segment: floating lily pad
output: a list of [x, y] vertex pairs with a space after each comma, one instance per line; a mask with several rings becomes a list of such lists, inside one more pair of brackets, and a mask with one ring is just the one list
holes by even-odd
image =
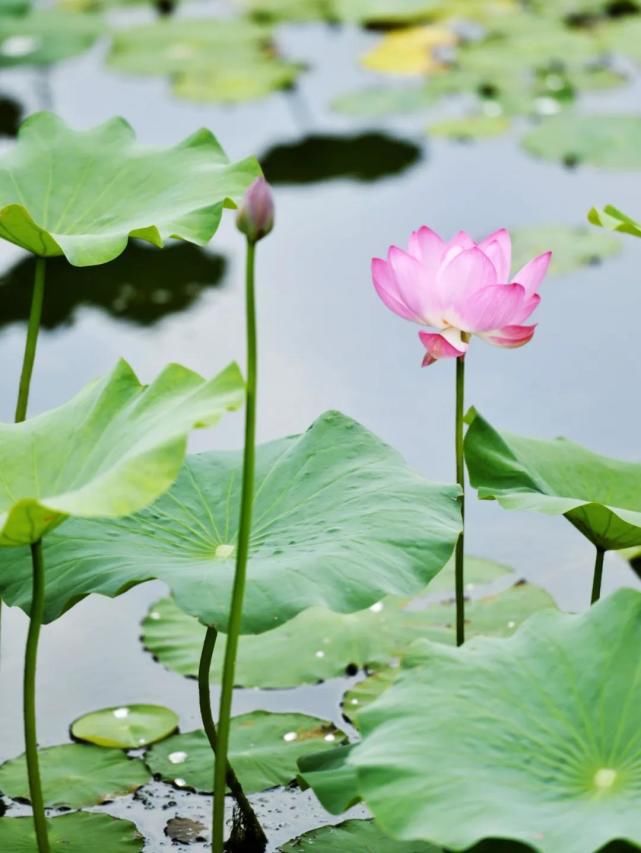
[[335, 179], [346, 179], [365, 182], [377, 180], [401, 173], [417, 163], [422, 157], [421, 149], [412, 142], [379, 132], [367, 132], [349, 136], [339, 136], [315, 134], [294, 142], [276, 145], [260, 159], [267, 178], [272, 184], [306, 184]]
[[[39, 760], [45, 805], [49, 807], [66, 807], [77, 808], [99, 804], [133, 792], [149, 781], [149, 774], [142, 760], [129, 758], [120, 751], [79, 744], [67, 744], [39, 750]], [[24, 755], [6, 762], [0, 768], [0, 790], [7, 797], [29, 800], [30, 796]]]
[[[425, 665], [407, 672], [377, 701], [360, 715], [363, 738], [347, 758], [357, 771], [359, 792], [384, 831], [399, 840], [424, 840], [455, 850], [465, 849], [491, 834], [529, 844], [541, 853], [579, 853], [600, 848], [614, 839], [624, 839], [637, 846], [641, 841], [641, 817], [636, 806], [641, 795], [641, 747], [635, 710], [641, 701], [638, 650], [641, 640], [641, 593], [621, 589], [580, 617], [549, 611], [532, 617], [510, 640], [477, 639], [457, 650], [425, 642]], [[438, 767], [438, 773], [425, 772], [428, 767]]]
[[170, 77], [174, 94], [191, 100], [206, 101], [237, 102], [261, 97], [292, 85], [303, 68], [302, 64], [290, 62], [278, 56], [271, 37], [271, 30], [243, 19], [189, 19], [180, 20], [161, 19], [151, 24], [120, 31], [115, 35], [108, 61], [111, 66], [124, 72], [136, 74], [166, 75]]
[[327, 811], [333, 814], [341, 814], [360, 802], [356, 769], [347, 761], [355, 744], [343, 744], [333, 749], [302, 756], [299, 760], [299, 781], [303, 787], [311, 787], [319, 801]]
[[397, 25], [436, 19], [453, 17], [482, 22], [492, 21], [495, 15], [515, 10], [514, 0], [244, 0], [251, 15], [260, 20], [273, 22], [282, 21], [323, 20], [338, 22]]
[[444, 27], [434, 26], [421, 26], [387, 33], [375, 47], [362, 57], [361, 62], [368, 69], [384, 73], [404, 75], [426, 75], [444, 69], [444, 64], [438, 55], [438, 50], [455, 45], [458, 40], [454, 32]]
[[530, 153], [548, 160], [559, 160], [570, 167], [584, 163], [598, 167], [624, 170], [641, 168], [641, 117], [633, 115], [603, 115], [583, 116], [567, 114], [548, 118], [523, 138], [523, 145]]
[[[364, 611], [351, 614], [335, 613], [323, 608], [310, 608], [278, 628], [257, 636], [246, 635], [241, 638], [236, 673], [236, 684], [243, 687], [282, 688], [315, 683], [366, 669], [378, 669], [400, 655], [415, 637], [425, 635], [447, 642], [454, 642], [453, 624], [455, 616], [454, 603], [431, 603], [428, 607], [419, 599], [386, 598]], [[178, 607], [172, 599], [164, 598], [152, 605], [142, 625], [142, 638], [145, 646], [161, 664], [185, 676], [196, 677], [205, 633], [203, 625]], [[470, 602], [467, 609], [468, 633], [510, 634], [530, 613], [553, 604], [547, 593], [534, 586], [521, 584], [498, 594]], [[504, 575], [507, 570], [490, 562], [466, 558], [468, 594], [479, 583], [488, 582]], [[453, 575], [448, 566], [423, 593], [453, 592]], [[226, 638], [219, 636], [212, 671], [212, 679], [220, 679]], [[278, 668], [271, 665], [275, 659], [279, 661]]]
[[[119, 321], [148, 327], [168, 316], [188, 309], [208, 291], [221, 286], [226, 270], [226, 262], [223, 256], [210, 253], [192, 244], [181, 242], [173, 243], [162, 250], [131, 240], [124, 252], [110, 263], [93, 267], [71, 267], [64, 257], [48, 259], [46, 273], [46, 296], [43, 306], [41, 326], [50, 329], [73, 322], [83, 307], [98, 309]], [[27, 255], [0, 277], [0, 327], [17, 322], [28, 323], [36, 262], [33, 256]]]
[[[133, 823], [103, 814], [77, 812], [60, 816], [47, 820], [49, 842], [51, 853], [86, 853], [90, 849], [101, 853], [141, 853], [145, 844], [144, 840]], [[33, 819], [29, 817], [8, 818], [0, 820], [0, 848], [7, 853], [34, 853], [37, 848]]]
[[591, 223], [611, 230], [633, 235], [637, 237], [641, 237], [641, 222], [635, 220], [612, 205], [608, 205], [601, 210], [593, 208], [589, 211], [588, 218]]
[[563, 515], [597, 547], [607, 550], [641, 545], [641, 464], [622, 461], [599, 455], [563, 438], [548, 441], [526, 438], [509, 433], [500, 433], [472, 409], [468, 415], [469, 426], [465, 440], [465, 453], [471, 484], [476, 488], [481, 499], [496, 499], [504, 508], [540, 512], [551, 515]]
[[[320, 417], [305, 434], [261, 445], [257, 450], [256, 494], [242, 632], [259, 633], [282, 624], [312, 606], [347, 613], [363, 609], [387, 595], [410, 595], [422, 589], [447, 564], [460, 530], [460, 514], [456, 486], [430, 484], [407, 467], [401, 456], [351, 419], [332, 411]], [[147, 510], [119, 521], [69, 521], [45, 541], [46, 589], [46, 620], [51, 620], [91, 591], [112, 596], [153, 577], [168, 582], [180, 607], [205, 622], [225, 631], [234, 572], [242, 458], [239, 452], [210, 452], [189, 457], [173, 490]], [[0, 590], [8, 603], [27, 608], [31, 598], [31, 568], [25, 552], [0, 553]], [[157, 412], [144, 423], [156, 425], [153, 436], [170, 428], [171, 420]], [[181, 418], [187, 421], [190, 410], [184, 403], [179, 409]], [[94, 456], [102, 459], [101, 446], [94, 446]], [[130, 418], [127, 435], [131, 443], [133, 425]], [[92, 506], [84, 502], [86, 515]]]
[[346, 691], [341, 702], [341, 709], [344, 717], [351, 723], [357, 727], [358, 713], [365, 707], [374, 701], [394, 683], [400, 671], [399, 667], [387, 666], [375, 672]]
[[446, 120], [432, 124], [427, 128], [430, 136], [442, 137], [464, 141], [469, 140], [490, 138], [498, 136], [510, 129], [510, 121], [503, 116], [474, 115], [462, 118]]
[[[128, 364], [121, 360], [109, 376], [88, 386], [67, 404], [19, 424], [0, 424], [0, 469], [3, 473], [0, 494], [0, 546], [27, 545], [38, 540], [71, 515], [88, 518], [112, 517], [131, 513], [152, 502], [174, 482], [185, 455], [187, 435], [194, 427], [212, 425], [227, 411], [241, 406], [245, 388], [237, 365], [232, 365], [209, 382], [180, 365], [169, 365], [150, 386], [142, 386]], [[17, 591], [10, 575], [0, 569], [2, 596], [9, 602]], [[24, 555], [26, 549], [2, 551], [9, 564]], [[32, 595], [25, 590], [24, 604], [29, 605]], [[68, 565], [68, 554], [59, 553], [60, 560]]]
[[104, 25], [99, 17], [91, 15], [81, 15], [56, 9], [36, 10], [25, 16], [0, 16], [0, 67], [23, 65], [50, 65], [82, 53], [91, 47], [104, 30]]
[[86, 266], [104, 263], [118, 256], [124, 250], [131, 235], [160, 246], [171, 236], [201, 245], [206, 244], [218, 228], [223, 207], [233, 205], [260, 171], [256, 161], [251, 158], [231, 165], [212, 133], [202, 129], [172, 149], [152, 149], [136, 145], [133, 130], [123, 119], [115, 118], [90, 131], [73, 131], [52, 113], [36, 113], [22, 123], [15, 148], [0, 159], [0, 236], [40, 256], [64, 255], [74, 266]]
[[548, 250], [552, 250], [552, 261], [550, 272], [557, 275], [567, 274], [582, 267], [595, 265], [620, 252], [623, 248], [621, 240], [614, 236], [597, 232], [588, 227], [582, 226], [549, 225], [529, 228], [516, 229], [512, 233], [514, 264], [517, 270], [531, 258]]
[[398, 114], [411, 113], [425, 110], [432, 106], [437, 97], [425, 86], [379, 86], [348, 93], [337, 98], [332, 102], [332, 106], [335, 111], [351, 116], [362, 118], [375, 118]]
[[[229, 759], [246, 793], [252, 793], [291, 783], [297, 776], [297, 759], [302, 755], [323, 750], [331, 750], [346, 738], [345, 734], [327, 721], [301, 714], [280, 714], [257, 711], [232, 718]], [[214, 758], [204, 731], [195, 731], [174, 736], [151, 748], [146, 757], [147, 765], [154, 775], [183, 788], [191, 788], [201, 792], [213, 792]]]
[[163, 706], [138, 704], [104, 709], [87, 714], [74, 721], [71, 725], [72, 738], [101, 746], [122, 749], [133, 749], [140, 748], [164, 739], [174, 732], [178, 727], [179, 720], [175, 712]]
[[279, 848], [280, 853], [331, 853], [403, 853], [444, 853], [442, 848], [420, 842], [399, 842], [388, 837], [370, 820], [349, 820], [335, 826], [324, 826], [306, 833], [298, 838], [286, 843]]

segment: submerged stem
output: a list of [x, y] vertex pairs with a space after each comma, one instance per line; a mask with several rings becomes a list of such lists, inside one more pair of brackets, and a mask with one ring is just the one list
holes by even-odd
[[596, 550], [596, 556], [594, 569], [592, 590], [591, 597], [591, 604], [593, 604], [599, 600], [601, 592], [602, 579], [603, 573], [603, 567], [605, 550], [597, 545]]
[[[267, 840], [263, 830], [253, 809], [230, 763], [227, 762], [226, 783], [237, 804], [241, 825], [235, 833], [235, 848], [240, 851], [244, 845], [247, 850], [258, 851], [264, 850]], [[204, 729], [215, 757], [217, 751], [218, 741], [216, 728], [212, 712], [210, 689], [210, 674], [213, 655], [217, 638], [217, 631], [210, 626], [206, 632], [201, 654], [198, 674], [199, 696], [200, 711]]]
[[218, 730], [218, 747], [215, 765], [212, 846], [213, 853], [224, 853], [224, 841], [225, 784], [230, 731], [230, 722], [236, 659], [241, 624], [252, 517], [254, 489], [257, 370], [255, 298], [254, 289], [256, 244], [247, 239], [246, 292], [247, 353], [247, 375], [244, 454], [238, 548], [222, 677]]
[[461, 489], [460, 504], [463, 528], [456, 545], [455, 556], [455, 588], [456, 610], [456, 642], [457, 646], [463, 645], [465, 638], [465, 607], [464, 584], [464, 534], [465, 512], [465, 475], [464, 452], [464, 424], [463, 420], [464, 410], [465, 360], [465, 356], [461, 356], [456, 359], [455, 447], [456, 455], [456, 474], [457, 482]]
[[23, 688], [23, 706], [25, 751], [30, 794], [37, 845], [39, 853], [50, 853], [39, 767], [36, 728], [36, 701], [35, 697], [38, 642], [43, 618], [45, 601], [44, 590], [44, 568], [42, 546], [43, 541], [39, 540], [31, 545], [33, 573], [33, 585], [31, 609], [25, 656]]
[[26, 418], [31, 380], [35, 358], [43, 304], [45, 279], [45, 258], [37, 257], [36, 263], [33, 292], [26, 340], [15, 415], [15, 422], [23, 422]]

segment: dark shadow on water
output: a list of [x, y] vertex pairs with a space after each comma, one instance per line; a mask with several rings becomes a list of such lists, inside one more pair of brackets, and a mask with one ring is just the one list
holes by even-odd
[[4, 95], [0, 95], [0, 136], [5, 136], [12, 137], [16, 136], [22, 117], [23, 111], [21, 105], [13, 99]]
[[368, 132], [351, 136], [341, 136], [314, 134], [292, 143], [278, 145], [270, 149], [260, 160], [267, 179], [274, 184], [306, 184], [341, 178], [369, 182], [401, 173], [416, 164], [423, 156], [423, 150], [414, 143], [377, 132]]
[[[50, 258], [47, 262], [45, 298], [42, 321], [44, 327], [50, 329], [73, 322], [77, 308], [84, 306], [102, 309], [112, 317], [147, 327], [170, 315], [188, 309], [206, 289], [220, 286], [226, 269], [226, 259], [186, 243], [177, 243], [161, 250], [132, 241], [123, 254], [112, 262], [99, 266], [79, 268], [70, 266], [64, 258]], [[0, 327], [16, 322], [27, 322], [36, 260], [29, 255], [0, 277]]]

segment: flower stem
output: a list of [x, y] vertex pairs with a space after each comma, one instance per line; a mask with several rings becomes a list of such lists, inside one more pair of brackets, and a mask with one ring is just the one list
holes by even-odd
[[[35, 357], [41, 317], [44, 293], [45, 273], [45, 258], [37, 257], [36, 264], [34, 282], [28, 327], [20, 379], [18, 396], [15, 413], [15, 423], [22, 422], [26, 418], [31, 379]], [[0, 597], [0, 629], [1, 625], [2, 600]]]
[[42, 541], [39, 540], [31, 545], [33, 576], [32, 600], [25, 656], [23, 688], [23, 704], [25, 751], [30, 794], [38, 853], [50, 853], [40, 776], [36, 729], [36, 702], [35, 697], [38, 642], [43, 618], [45, 601], [44, 590], [44, 570]]
[[224, 853], [224, 829], [227, 757], [229, 745], [231, 713], [236, 658], [241, 624], [251, 526], [254, 490], [256, 401], [257, 379], [256, 327], [254, 282], [255, 278], [255, 243], [248, 239], [246, 269], [247, 379], [245, 421], [245, 436], [240, 516], [235, 574], [234, 578], [222, 677], [218, 727], [218, 749], [215, 761], [212, 847], [213, 853]]
[[[230, 763], [227, 762], [226, 783], [237, 804], [240, 825], [235, 832], [235, 845], [237, 850], [245, 849], [259, 852], [265, 850], [267, 839], [255, 813]], [[217, 636], [216, 628], [209, 627], [206, 632], [200, 659], [198, 677], [200, 711], [204, 729], [215, 757], [218, 748], [217, 732], [212, 712], [210, 690], [210, 672]]]
[[594, 569], [592, 590], [591, 599], [591, 604], [593, 604], [599, 600], [601, 592], [602, 579], [603, 573], [603, 567], [605, 550], [597, 545], [596, 550], [596, 556]]
[[45, 279], [45, 258], [37, 257], [36, 263], [34, 283], [28, 328], [26, 340], [15, 415], [15, 422], [21, 422], [26, 419], [31, 380], [35, 358], [43, 304]]
[[455, 588], [456, 610], [456, 642], [457, 646], [463, 645], [465, 638], [464, 554], [465, 487], [464, 443], [464, 420], [465, 356], [461, 356], [456, 359], [456, 392], [455, 437], [456, 459], [456, 478], [461, 490], [460, 504], [463, 528], [456, 545], [455, 556]]

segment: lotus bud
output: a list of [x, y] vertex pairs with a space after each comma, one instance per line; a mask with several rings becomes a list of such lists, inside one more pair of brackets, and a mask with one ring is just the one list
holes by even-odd
[[238, 211], [236, 221], [238, 229], [244, 234], [251, 243], [255, 243], [270, 233], [274, 224], [274, 204], [271, 188], [267, 181], [262, 177], [255, 180], [246, 192]]

